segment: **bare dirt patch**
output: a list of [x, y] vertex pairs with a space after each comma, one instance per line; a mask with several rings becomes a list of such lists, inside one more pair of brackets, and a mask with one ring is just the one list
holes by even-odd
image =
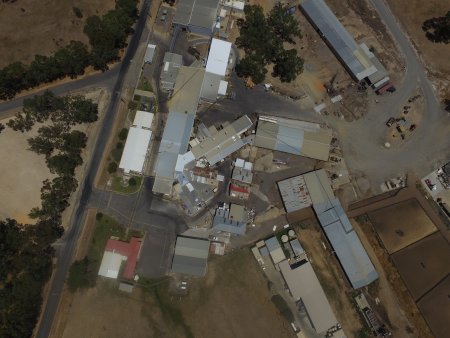
[[369, 217], [382, 240], [384, 245], [389, 253], [391, 254], [431, 234], [437, 230], [434, 224], [421, 207], [416, 199], [411, 199], [368, 213]]
[[422, 30], [422, 23], [426, 20], [431, 18], [444, 16], [450, 9], [450, 0], [431, 0], [427, 1], [413, 0], [390, 0], [388, 4], [403, 26], [422, 59], [422, 62], [438, 83], [440, 93], [444, 98], [450, 94], [450, 90], [448, 86], [448, 77], [450, 73], [450, 64], [448, 61], [450, 53], [450, 44], [434, 43], [428, 40]]
[[392, 255], [392, 259], [412, 295], [416, 301], [441, 281], [446, 276], [450, 273], [450, 247], [448, 243], [440, 233], [435, 233], [411, 245]]
[[292, 333], [290, 325], [281, 315], [271, 300], [272, 295], [262, 271], [247, 248], [236, 253], [221, 257], [212, 257], [209, 263], [207, 277], [199, 279], [188, 279], [188, 295], [181, 295], [177, 283], [169, 277], [161, 280], [149, 280], [144, 283], [142, 289], [135, 288], [131, 294], [118, 292], [116, 281], [98, 280], [95, 288], [73, 294], [66, 291], [57, 313], [62, 314], [51, 337], [169, 337], [173, 338], [181, 337], [289, 337]]
[[450, 322], [448, 319], [448, 315], [450, 312], [450, 303], [448, 300], [448, 296], [450, 293], [450, 276], [448, 276], [441, 283], [423, 297], [418, 303], [418, 305], [426, 319], [435, 337], [446, 337], [450, 331]]
[[[358, 223], [356, 228], [358, 235], [363, 234], [360, 238], [365, 239], [370, 243], [369, 255], [371, 250], [375, 253], [376, 259], [371, 258], [380, 274], [386, 276], [387, 281], [394, 292], [400, 307], [387, 308], [389, 314], [389, 310], [406, 317], [408, 321], [399, 322], [395, 321], [395, 316], [389, 316], [391, 321], [393, 330], [399, 332], [398, 337], [403, 337], [402, 332], [406, 332], [405, 336], [416, 337], [433, 337], [427, 324], [417, 306], [400, 274], [392, 262], [391, 258], [385, 249], [376, 231], [368, 217], [360, 216], [355, 219]], [[384, 304], [387, 301], [382, 299]], [[411, 326], [407, 323], [411, 323]]]
[[[20, 61], [26, 64], [30, 63], [36, 54], [49, 56], [59, 48], [66, 45], [72, 40], [80, 41], [88, 45], [88, 38], [83, 32], [84, 25], [87, 18], [92, 15], [102, 15], [114, 7], [114, 0], [85, 0], [69, 1], [47, 0], [38, 1], [30, 0], [19, 0], [12, 3], [0, 3], [0, 45], [4, 47], [0, 56], [0, 69], [11, 62]], [[72, 7], [77, 7], [82, 11], [83, 17], [77, 18]]]
[[231, 255], [220, 257], [213, 257], [209, 264], [207, 278], [199, 280], [193, 283], [190, 293], [185, 299], [181, 299], [180, 305], [187, 324], [191, 327], [194, 337], [289, 337], [292, 331], [289, 324], [278, 312], [271, 300], [271, 294], [268, 287], [268, 282], [259, 266], [253, 257], [249, 249], [244, 249]]
[[[0, 191], [0, 218], [13, 218], [22, 223], [34, 223], [34, 221], [27, 216], [32, 208], [40, 205], [40, 191], [43, 180], [54, 177], [49, 171], [45, 162], [45, 158], [29, 150], [27, 139], [37, 135], [38, 126], [35, 126], [30, 132], [26, 133], [17, 132], [7, 127], [0, 135], [0, 156], [1, 160]], [[7, 120], [3, 120], [2, 123], [6, 124]]]

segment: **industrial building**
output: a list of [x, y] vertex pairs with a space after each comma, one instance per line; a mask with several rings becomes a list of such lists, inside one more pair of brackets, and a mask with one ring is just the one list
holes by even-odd
[[337, 324], [337, 320], [334, 314], [317, 277], [309, 261], [304, 260], [292, 265], [292, 267], [287, 259], [279, 263], [280, 271], [286, 283], [293, 298], [297, 301], [301, 300], [305, 307], [312, 325], [318, 334], [326, 331]]
[[133, 123], [128, 132], [127, 138], [119, 165], [119, 168], [123, 170], [125, 174], [131, 172], [141, 174], [143, 171], [149, 145], [151, 140], [152, 132], [150, 128], [152, 124], [154, 114], [152, 113], [137, 110]]
[[148, 44], [147, 47], [146, 52], [144, 56], [144, 63], [152, 64], [153, 60], [156, 50], [156, 45], [152, 44]]
[[365, 47], [357, 44], [344, 27], [339, 21], [323, 0], [304, 0], [300, 2], [300, 7], [302, 11], [349, 73], [355, 81], [360, 81], [366, 79], [370, 76], [372, 81], [380, 81], [386, 76], [384, 67], [378, 69], [376, 65], [381, 66], [377, 59], [374, 64], [375, 57], [372, 53], [368, 54]]
[[225, 96], [227, 92], [228, 82], [224, 80], [228, 70], [229, 61], [231, 53], [231, 48], [232, 44], [229, 42], [213, 38], [211, 43], [205, 70], [205, 75], [200, 96], [204, 100], [214, 102], [217, 98]]
[[243, 12], [245, 7], [245, 1], [239, 0], [222, 0], [221, 4], [224, 9], [227, 9], [239, 12]]
[[169, 102], [169, 112], [161, 141], [155, 168], [155, 180], [152, 192], [168, 195], [172, 194], [172, 188], [175, 177], [175, 169], [179, 154], [187, 153], [189, 141], [194, 123], [201, 88], [204, 74], [204, 69], [192, 67], [187, 67], [182, 66], [178, 73], [172, 96]]
[[166, 52], [163, 61], [163, 67], [161, 71], [160, 82], [161, 80], [161, 86], [163, 90], [168, 91], [172, 91], [174, 88], [177, 76], [181, 66], [183, 65], [182, 60], [182, 55]]
[[114, 239], [108, 239], [98, 274], [98, 275], [109, 278], [117, 279], [123, 262], [126, 262], [123, 270], [122, 277], [126, 279], [133, 279], [136, 265], [139, 258], [141, 243], [141, 239], [136, 237], [132, 237], [129, 242], [125, 242]]
[[203, 276], [206, 274], [207, 262], [210, 244], [207, 239], [203, 239], [190, 237], [178, 236], [175, 245], [175, 251], [172, 263], [172, 272], [181, 274], [185, 274], [195, 276]]
[[276, 117], [260, 116], [258, 120], [254, 145], [258, 147], [269, 149], [312, 158], [320, 160], [327, 161], [329, 156], [330, 146], [332, 138], [332, 134], [331, 130], [321, 128], [319, 124], [295, 120]]
[[245, 145], [246, 143], [239, 137], [252, 126], [252, 122], [248, 116], [244, 115], [219, 131], [215, 128], [210, 128], [211, 137], [204, 140], [193, 146], [191, 150], [194, 155], [195, 159], [205, 158], [211, 166], [222, 160]]
[[267, 249], [274, 264], [277, 264], [287, 259], [284, 252], [277, 238], [274, 236], [264, 241]]
[[347, 217], [339, 201], [334, 195], [332, 190], [330, 181], [325, 171], [321, 169], [278, 182], [278, 187], [287, 213], [294, 212], [312, 206], [317, 217], [347, 277], [353, 288], [357, 289], [369, 284], [378, 278], [378, 275], [360, 240]]
[[205, 36], [212, 36], [215, 29], [217, 19], [219, 4], [219, 0], [184, 0], [178, 2], [175, 15], [172, 23], [194, 34]]
[[246, 230], [246, 225], [248, 218], [248, 214], [244, 206], [236, 204], [231, 203], [230, 205], [225, 204], [221, 207], [217, 208], [215, 215], [213, 219], [213, 230], [227, 232], [232, 234], [241, 235], [245, 234]]
[[253, 174], [252, 170], [253, 166], [253, 163], [242, 160], [244, 159], [237, 158], [235, 161], [233, 170], [232, 175], [231, 179], [234, 181], [240, 182], [251, 185], [253, 178]]

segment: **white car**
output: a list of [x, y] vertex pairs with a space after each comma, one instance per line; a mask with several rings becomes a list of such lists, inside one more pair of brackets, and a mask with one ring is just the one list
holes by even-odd
[[273, 227], [273, 232], [275, 232], [277, 228], [277, 226], [275, 224]]

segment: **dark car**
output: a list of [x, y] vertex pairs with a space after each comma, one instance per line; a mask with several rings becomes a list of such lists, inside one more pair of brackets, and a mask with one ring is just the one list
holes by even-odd
[[392, 117], [386, 122], [386, 124], [389, 128], [390, 127], [396, 122], [396, 119]]
[[409, 129], [410, 132], [411, 130], [411, 132], [415, 130], [417, 126], [415, 125], [417, 124], [412, 124]]

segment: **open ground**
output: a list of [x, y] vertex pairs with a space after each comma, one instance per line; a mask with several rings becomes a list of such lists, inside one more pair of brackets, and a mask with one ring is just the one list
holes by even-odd
[[[114, 7], [114, 0], [96, 0], [92, 1], [86, 0], [69, 1], [47, 0], [40, 1], [28, 0], [22, 0], [9, 3], [0, 3], [0, 45], [4, 47], [0, 56], [0, 68], [16, 61], [20, 61], [26, 64], [30, 63], [36, 54], [48, 56], [71, 41], [80, 41], [88, 45], [88, 38], [83, 32], [84, 24], [87, 18], [92, 15], [102, 15]], [[73, 6], [81, 10], [83, 17], [79, 18], [74, 14]]]
[[391, 254], [429, 235], [437, 230], [433, 223], [415, 199], [409, 200], [388, 206], [369, 213], [368, 215], [382, 240], [384, 245], [389, 253]]
[[59, 323], [59, 329], [51, 336], [56, 337], [78, 337], [82, 336], [103, 337], [230, 337], [288, 337], [293, 334], [290, 325], [280, 314], [271, 299], [272, 295], [262, 271], [247, 248], [242, 251], [221, 257], [211, 257], [206, 278], [188, 280], [188, 294], [184, 296], [176, 293], [178, 287], [170, 278], [144, 281], [141, 288], [135, 288], [132, 294], [118, 292], [114, 281], [100, 280], [94, 288], [65, 297], [59, 312], [66, 313], [64, 323]]
[[439, 93], [443, 98], [447, 98], [450, 94], [450, 89], [448, 85], [448, 79], [450, 72], [450, 64], [447, 57], [443, 57], [450, 54], [450, 44], [434, 43], [427, 39], [422, 29], [422, 25], [424, 21], [431, 18], [444, 16], [450, 9], [450, 0], [431, 0], [427, 1], [415, 0], [390, 0], [389, 5], [397, 17], [408, 34], [412, 42], [422, 59], [422, 62], [434, 79], [438, 84]]
[[[0, 133], [0, 153], [2, 174], [0, 177], [0, 199], [2, 202], [0, 206], [0, 216], [3, 218], [13, 218], [20, 222], [29, 223], [35, 222], [29, 218], [28, 214], [32, 208], [40, 205], [40, 191], [43, 181], [48, 178], [50, 179], [54, 176], [49, 171], [46, 165], [44, 156], [41, 156], [29, 150], [27, 139], [37, 135], [37, 131], [40, 126], [36, 125], [30, 132], [20, 133], [7, 128]], [[86, 162], [95, 140], [98, 123], [82, 126], [78, 129], [86, 133], [88, 137], [88, 143], [82, 154], [84, 160], [84, 164], [76, 170], [76, 177], [79, 182], [86, 167]], [[101, 119], [106, 106], [109, 95], [103, 90], [96, 90], [94, 91], [82, 93], [89, 99], [91, 99], [98, 104], [99, 115], [99, 119]], [[71, 208], [68, 208], [63, 215], [63, 219], [66, 223], [71, 213]], [[75, 194], [72, 194], [70, 201], [72, 206]], [[3, 120], [2, 123], [6, 123], [9, 120]]]

